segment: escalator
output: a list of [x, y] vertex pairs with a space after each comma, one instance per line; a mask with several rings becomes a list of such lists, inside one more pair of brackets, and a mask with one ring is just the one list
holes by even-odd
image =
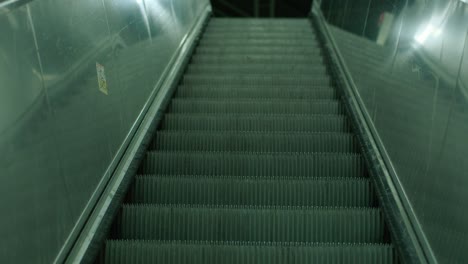
[[396, 263], [398, 259], [389, 234], [361, 153], [361, 148], [327, 68], [318, 39], [309, 19], [220, 19], [212, 18], [207, 25], [182, 79], [169, 105], [118, 215], [103, 249], [101, 260], [105, 263]]

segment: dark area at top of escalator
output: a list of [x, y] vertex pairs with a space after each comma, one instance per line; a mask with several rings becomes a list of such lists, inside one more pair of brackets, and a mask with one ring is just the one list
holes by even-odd
[[215, 17], [306, 17], [310, 12], [312, 0], [234, 0], [211, 0], [211, 2]]

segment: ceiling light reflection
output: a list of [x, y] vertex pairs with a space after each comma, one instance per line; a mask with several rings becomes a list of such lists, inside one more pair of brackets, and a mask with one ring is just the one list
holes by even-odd
[[431, 37], [437, 37], [441, 35], [442, 33], [442, 29], [434, 26], [435, 25], [429, 24], [423, 29], [425, 30], [420, 31], [414, 38], [418, 44], [424, 44], [430, 36]]

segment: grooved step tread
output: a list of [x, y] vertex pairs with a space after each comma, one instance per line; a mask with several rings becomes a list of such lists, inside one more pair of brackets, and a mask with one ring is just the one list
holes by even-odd
[[287, 38], [285, 39], [292, 38], [297, 38], [301, 39], [304, 38], [311, 39], [315, 39], [315, 35], [311, 34], [305, 34], [294, 32], [273, 32], [275, 31], [269, 32], [231, 32], [227, 31], [225, 32], [206, 32], [203, 36], [204, 39], [219, 38], [229, 37], [248, 38]]
[[280, 75], [285, 74], [310, 76], [312, 74], [322, 76], [326, 76], [326, 68], [323, 66], [316, 66], [314, 67], [294, 64], [286, 65], [257, 64], [241, 65], [226, 65], [222, 64], [218, 65], [206, 64], [196, 64], [189, 66], [186, 72], [189, 75], [213, 75], [217, 74], [224, 75], [230, 74], [229, 75], [251, 74], [253, 73], [261, 75], [265, 75], [269, 74]]
[[287, 63], [291, 64], [298, 63], [313, 65], [316, 65], [323, 62], [323, 57], [314, 54], [308, 55], [291, 55], [277, 54], [273, 55], [269, 54], [245, 54], [239, 55], [235, 54], [229, 55], [219, 56], [207, 54], [196, 54], [192, 56], [191, 61], [193, 63], [223, 63], [227, 64], [236, 63], [252, 63], [250, 64], [259, 63], [269, 63], [282, 64]]
[[255, 86], [251, 83], [244, 87], [240, 84], [236, 85], [235, 89], [230, 82], [225, 82], [229, 84], [229, 87], [224, 87], [223, 83], [214, 83], [210, 85], [201, 83], [200, 84], [191, 82], [186, 85], [179, 86], [175, 93], [176, 98], [207, 98], [230, 99], [228, 98], [237, 99], [250, 99], [254, 98], [259, 99], [293, 99], [332, 100], [337, 98], [337, 91], [326, 86], [325, 83], [320, 86], [326, 88], [307, 88], [285, 89], [282, 87], [271, 87], [265, 86], [254, 88], [248, 86]]
[[344, 113], [344, 107], [336, 100], [326, 100], [278, 99], [234, 99], [228, 98], [224, 99], [196, 98], [173, 98], [168, 109], [168, 113], [175, 113], [198, 114], [202, 113], [211, 114], [248, 114], [246, 113], [264, 114], [321, 114], [340, 115]]
[[156, 263], [179, 264], [192, 263], [197, 264], [201, 263], [208, 264], [307, 264], [313, 263], [330, 264], [348, 263], [353, 264], [393, 264], [397, 261], [394, 247], [387, 244], [316, 244], [294, 243], [254, 243], [222, 242], [178, 241], [146, 241], [124, 240], [111, 240], [106, 242], [106, 263], [110, 264], [143, 263]]
[[134, 205], [129, 204], [122, 207], [119, 230], [120, 237], [124, 239], [182, 240], [215, 241], [238, 241], [305, 242], [378, 243], [384, 241], [384, 231], [383, 218], [379, 209], [375, 208], [286, 207], [254, 207], [222, 206]]
[[225, 26], [223, 25], [232, 26], [243, 26], [247, 28], [257, 25], [274, 26], [282, 25], [294, 28], [299, 27], [311, 27], [311, 22], [304, 18], [246, 18], [212, 18], [209, 25], [216, 26]]
[[298, 85], [330, 85], [330, 79], [328, 76], [318, 75], [305, 75], [297, 74], [299, 75], [283, 74], [262, 74], [252, 73], [250, 74], [185, 74], [182, 83], [185, 84], [208, 84], [213, 85], [227, 83], [231, 85], [255, 84], [272, 85], [287, 85], [291, 86]]
[[334, 86], [330, 85], [312, 85], [304, 83], [291, 85], [285, 84], [277, 84], [273, 85], [266, 83], [261, 83], [257, 84], [251, 83], [245, 83], [241, 85], [237, 84], [227, 83], [221, 83], [216, 85], [206, 84], [187, 84], [179, 85], [179, 89], [186, 88], [194, 89], [195, 88], [201, 88], [205, 89], [212, 88], [210, 89], [217, 88], [242, 89], [259, 90], [277, 89], [282, 90], [304, 90], [323, 89], [327, 88], [328, 89], [335, 90]]
[[279, 132], [350, 132], [350, 123], [346, 117], [335, 115], [318, 115], [314, 116], [310, 115], [250, 115], [244, 114], [234, 115], [210, 114], [212, 115], [200, 114], [166, 114], [163, 119], [160, 125], [160, 130], [182, 130], [191, 131], [195, 130], [202, 131], [257, 131], [270, 132], [274, 131]]
[[289, 24], [285, 23], [281, 24], [282, 23], [272, 24], [264, 23], [254, 24], [250, 23], [244, 24], [209, 24], [204, 32], [207, 33], [213, 31], [233, 32], [232, 31], [238, 32], [243, 31], [241, 32], [253, 31], [265, 33], [268, 32], [306, 32], [310, 35], [316, 35], [313, 30], [309, 21], [305, 23], [301, 23], [294, 25]]
[[220, 41], [218, 42], [228, 41], [226, 42], [243, 40], [250, 41], [257, 40], [268, 41], [293, 40], [297, 42], [313, 42], [318, 43], [316, 37], [307, 34], [293, 33], [277, 33], [273, 32], [269, 33], [251, 33], [245, 32], [241, 33], [229, 32], [224, 32], [222, 33], [209, 33], [205, 34], [202, 40], [208, 42], [212, 41], [215, 42]]
[[132, 203], [169, 204], [191, 204], [251, 206], [312, 206], [371, 207], [375, 206], [374, 193], [370, 180], [365, 178], [327, 178], [307, 179], [242, 177], [174, 176], [143, 175], [137, 177], [129, 196]]
[[218, 46], [228, 44], [236, 44], [241, 45], [245, 44], [249, 45], [253, 44], [258, 45], [286, 45], [309, 46], [316, 46], [319, 44], [315, 38], [307, 39], [251, 39], [244, 39], [240, 38], [236, 39], [204, 39], [202, 38], [199, 43], [199, 45], [204, 46]]
[[192, 132], [167, 132], [162, 131], [157, 133], [151, 145], [151, 149], [163, 151], [209, 151], [252, 152], [301, 152], [305, 153], [322, 152], [356, 152], [358, 148], [358, 143], [355, 137], [349, 134], [333, 133], [300, 134], [282, 133], [236, 133]]
[[265, 46], [259, 45], [249, 45], [251, 46], [244, 45], [240, 46], [236, 45], [222, 45], [224, 46], [212, 47], [205, 47], [199, 46], [195, 52], [200, 55], [205, 54], [210, 55], [214, 55], [223, 56], [231, 54], [263, 54], [272, 55], [276, 54], [283, 55], [296, 55], [317, 56], [321, 54], [320, 48], [316, 47], [300, 47], [298, 48], [287, 45]]
[[154, 151], [148, 153], [142, 163], [141, 172], [147, 174], [188, 175], [210, 175], [233, 176], [239, 175], [248, 176], [273, 176], [306, 177], [366, 177], [366, 171], [364, 162], [359, 154], [341, 153], [286, 154], [280, 153], [240, 153], [218, 152], [164, 152]]
[[252, 33], [264, 33], [265, 31], [275, 33], [298, 33], [315, 35], [314, 32], [310, 26], [293, 28], [285, 26], [277, 25], [279, 26], [270, 27], [258, 25], [259, 26], [252, 26], [248, 27], [242, 26], [216, 26], [208, 25], [206, 29], [205, 28], [205, 33], [247, 33], [245, 32]]

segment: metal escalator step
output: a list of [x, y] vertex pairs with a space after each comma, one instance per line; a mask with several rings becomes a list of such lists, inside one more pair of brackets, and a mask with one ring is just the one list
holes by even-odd
[[205, 54], [196, 54], [192, 56], [191, 63], [224, 63], [227, 65], [234, 63], [241, 63], [262, 64], [275, 63], [279, 65], [284, 64], [299, 64], [318, 65], [323, 62], [323, 58], [320, 56], [312, 54], [313, 55], [293, 55], [273, 54], [275, 55], [267, 54], [252, 54], [248, 55], [244, 54], [240, 55], [232, 54], [234, 55], [227, 55], [221, 56]]
[[282, 27], [286, 27], [294, 29], [295, 28], [312, 28], [311, 22], [305, 19], [282, 19], [284, 20], [269, 19], [252, 20], [246, 19], [232, 19], [234, 20], [226, 19], [218, 19], [210, 21], [209, 26], [216, 27], [242, 27], [246, 28], [257, 27], [271, 28]]
[[269, 24], [267, 25], [276, 24], [282, 24], [305, 23], [310, 23], [308, 19], [306, 18], [242, 18], [232, 17], [222, 18], [214, 17], [210, 20], [210, 24], [216, 25], [219, 24], [226, 24], [230, 25], [241, 24]]
[[348, 263], [353, 264], [394, 264], [396, 260], [395, 249], [390, 244], [313, 244], [295, 243], [221, 242], [176, 241], [111, 240], [106, 242], [106, 263], [110, 264], [151, 263], [182, 264], [190, 263], [197, 264], [279, 264], [307, 264], [311, 263], [330, 264]]
[[209, 24], [203, 33], [222, 32], [249, 32], [268, 33], [272, 32], [289, 33], [303, 33], [309, 35], [318, 35], [314, 31], [312, 26], [310, 22], [302, 24], [293, 26], [284, 24], [255, 24], [247, 25], [237, 24], [223, 25]]
[[384, 224], [382, 215], [379, 209], [373, 208], [338, 208], [316, 207], [282, 207], [198, 206], [174, 205], [135, 205], [129, 204], [122, 207], [119, 232], [121, 238], [126, 239], [183, 240], [206, 241], [237, 241], [300, 242], [351, 243], [378, 243], [384, 241]]
[[302, 177], [366, 177], [366, 172], [363, 160], [359, 154], [341, 153], [288, 154], [274, 153], [239, 153], [217, 152], [164, 152], [154, 151], [148, 153], [141, 167], [143, 174], [192, 175], [217, 175], [234, 176], [238, 175], [249, 176], [269, 176]]
[[271, 40], [286, 39], [290, 40], [293, 39], [297, 41], [317, 41], [315, 36], [311, 34], [306, 34], [290, 32], [252, 32], [217, 32], [219, 33], [208, 32], [203, 35], [203, 41], [230, 40], [234, 40], [238, 39], [251, 40], [255, 39], [262, 40]]
[[280, 85], [287, 85], [289, 86], [300, 85], [321, 86], [330, 85], [332, 80], [327, 76], [313, 74], [309, 75], [275, 74], [210, 74], [199, 74], [193, 75], [189, 74], [185, 74], [181, 83], [191, 85], [193, 84], [208, 85], [228, 84], [233, 85], [269, 85], [273, 86]]
[[179, 86], [179, 89], [186, 89], [184, 88], [192, 89], [196, 89], [201, 88], [205, 89], [214, 88], [219, 88], [240, 89], [247, 88], [257, 90], [273, 89], [279, 89], [283, 90], [294, 89], [300, 90], [301, 89], [305, 90], [318, 89], [330, 89], [335, 90], [334, 85], [315, 85], [311, 86], [311, 85], [307, 83], [285, 84], [277, 84], [273, 85], [266, 83], [259, 83], [254, 82], [250, 83], [243, 83], [241, 86], [237, 84], [233, 83], [221, 83], [214, 86], [209, 84], [184, 84]]
[[193, 114], [189, 115], [185, 114], [166, 114], [160, 126], [160, 130], [181, 130], [192, 131], [196, 130], [203, 131], [246, 131], [279, 132], [350, 132], [350, 123], [346, 117], [331, 115], [319, 115], [315, 116], [299, 115], [219, 115]]
[[221, 32], [207, 32], [203, 35], [203, 39], [229, 39], [233, 38], [246, 39], [281, 39], [279, 38], [288, 39], [300, 39], [315, 40], [316, 36], [313, 34], [306, 34], [294, 32], [287, 32], [289, 31], [281, 32], [277, 32], [273, 31], [269, 32], [250, 32], [246, 31], [242, 32], [234, 32], [225, 31]]
[[237, 75], [242, 74], [251, 74], [253, 73], [261, 75], [264, 74], [289, 74], [293, 75], [306, 74], [311, 74], [323, 76], [326, 76], [326, 68], [322, 65], [312, 66], [306, 65], [286, 64], [280, 65], [260, 64], [238, 65], [226, 65], [222, 64], [218, 65], [206, 64], [197, 64], [195, 65], [190, 65], [187, 69], [186, 73], [189, 75], [193, 75], [200, 74], [200, 75], [211, 74], [211, 75], [218, 74], [222, 75], [227, 74]]
[[236, 177], [217, 177], [169, 176], [145, 175], [137, 177], [129, 196], [132, 203], [167, 204], [194, 204], [217, 205], [258, 206], [324, 206], [371, 207], [375, 206], [374, 193], [370, 180], [365, 178], [354, 178], [348, 179], [336, 178], [300, 179], [278, 178]]
[[279, 25], [277, 26], [252, 26], [248, 27], [242, 26], [212, 26], [208, 25], [204, 32], [207, 33], [222, 33], [226, 32], [233, 33], [242, 33], [246, 32], [251, 33], [262, 33], [266, 32], [283, 33], [289, 33], [308, 34], [315, 35], [314, 31], [313, 31], [311, 26], [305, 26], [293, 28]]
[[226, 34], [228, 35], [218, 36], [205, 37], [198, 43], [201, 45], [208, 45], [206, 46], [214, 45], [218, 45], [222, 43], [229, 45], [235, 45], [244, 42], [249, 45], [252, 44], [259, 44], [267, 46], [271, 45], [267, 43], [271, 43], [273, 45], [286, 45], [290, 44], [295, 45], [312, 45], [316, 47], [320, 44], [315, 37], [306, 35], [306, 36], [291, 38], [276, 36], [271, 36], [257, 37], [247, 36], [243, 37], [235, 34]]
[[241, 45], [247, 44], [248, 45], [256, 44], [254, 45], [263, 45], [267, 46], [272, 45], [288, 45], [309, 46], [309, 45], [313, 46], [317, 46], [318, 42], [315, 38], [305, 39], [256, 39], [258, 38], [244, 39], [241, 38], [237, 39], [206, 39], [202, 38], [199, 42], [199, 45], [206, 46], [232, 45], [236, 44]]
[[298, 23], [297, 22], [293, 25], [287, 22], [283, 23], [273, 22], [265, 22], [267, 23], [261, 22], [262, 23], [256, 22], [243, 22], [237, 23], [239, 22], [229, 23], [217, 22], [211, 23], [211, 22], [207, 25], [206, 29], [243, 29], [247, 30], [254, 29], [260, 29], [264, 32], [269, 32], [276, 29], [283, 29], [287, 30], [288, 29], [291, 31], [308, 30], [312, 33], [309, 34], [315, 34], [312, 25], [310, 21], [303, 21]]
[[270, 99], [266, 100], [252, 99], [234, 99], [228, 98], [224, 100], [216, 99], [196, 99], [176, 98], [172, 100], [167, 112], [172, 113], [199, 114], [203, 113], [208, 114], [266, 114], [322, 114], [339, 115], [344, 114], [344, 108], [337, 100], [300, 100]]
[[357, 152], [358, 148], [358, 143], [356, 138], [350, 134], [340, 133], [251, 133], [201, 132], [168, 131], [162, 131], [157, 133], [150, 147], [152, 150], [167, 151], [219, 151], [242, 152], [299, 152], [303, 153], [324, 152]]
[[[194, 82], [189, 82], [189, 86], [180, 86], [175, 93], [176, 98], [200, 98], [237, 99], [299, 99], [330, 100], [337, 99], [337, 91], [329, 88], [303, 89], [287, 89], [272, 87], [262, 87], [258, 88], [242, 87], [235, 88], [229, 87], [223, 87], [222, 83], [218, 84], [214, 82], [213, 87], [197, 87], [198, 84], [193, 85]], [[257, 86], [251, 83], [249, 86]], [[230, 84], [230, 81], [225, 83]], [[243, 84], [238, 84], [239, 86]]]
[[231, 55], [254, 54], [263, 54], [272, 55], [276, 54], [283, 55], [292, 55], [297, 56], [301, 55], [310, 56], [319, 56], [321, 53], [320, 48], [312, 46], [310, 47], [305, 46], [296, 48], [297, 47], [291, 47], [288, 45], [267, 46], [257, 45], [249, 45], [251, 46], [244, 45], [240, 46], [236, 45], [222, 45], [224, 46], [212, 47], [205, 47], [201, 46], [196, 49], [196, 54], [211, 54], [221, 56]]

